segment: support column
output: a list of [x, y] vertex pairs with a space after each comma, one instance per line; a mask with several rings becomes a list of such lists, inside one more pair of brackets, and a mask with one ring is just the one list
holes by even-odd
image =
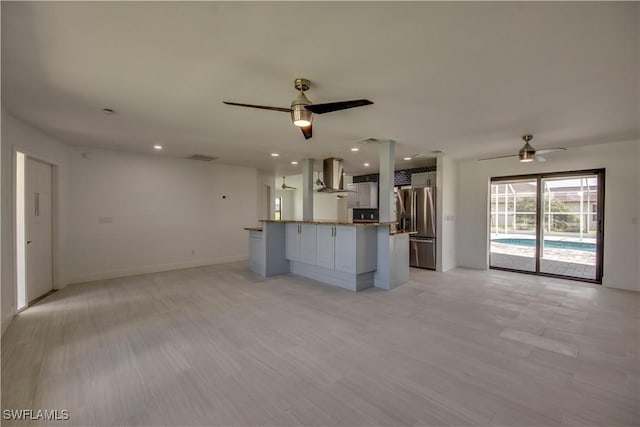
[[379, 175], [379, 220], [382, 222], [395, 221], [395, 203], [393, 189], [394, 191], [394, 167], [395, 143], [392, 139], [385, 142], [381, 142], [379, 148], [379, 162], [380, 166]]
[[[409, 234], [390, 235], [389, 226], [379, 226], [377, 232], [377, 269], [374, 274], [374, 286], [388, 290], [409, 280]], [[395, 221], [394, 172], [395, 141], [389, 140], [380, 143], [379, 152], [380, 169], [379, 174], [379, 222]]]
[[303, 211], [302, 219], [305, 221], [313, 220], [313, 175], [314, 159], [303, 159], [302, 164], [303, 173], [302, 180]]

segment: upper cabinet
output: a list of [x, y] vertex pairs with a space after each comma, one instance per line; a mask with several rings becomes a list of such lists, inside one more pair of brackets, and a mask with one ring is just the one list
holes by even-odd
[[349, 192], [347, 198], [347, 203], [349, 208], [374, 209], [378, 209], [378, 184], [375, 182], [366, 182], [362, 183], [355, 183], [346, 185]]
[[436, 187], [436, 180], [437, 172], [433, 171], [434, 172], [415, 173], [411, 175], [411, 187]]

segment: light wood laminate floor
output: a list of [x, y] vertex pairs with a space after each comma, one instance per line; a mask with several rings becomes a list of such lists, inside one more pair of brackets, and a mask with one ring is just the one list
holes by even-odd
[[[72, 419], [60, 425], [214, 425], [237, 426], [341, 425], [346, 426], [400, 425], [593, 426], [639, 425], [639, 295], [593, 285], [498, 271], [457, 270], [443, 273], [413, 269], [411, 282], [390, 291], [371, 289], [355, 293], [291, 275], [262, 280], [248, 271], [244, 262], [73, 285], [52, 295], [17, 316], [2, 339], [2, 409], [68, 409]], [[56, 423], [32, 422], [36, 426]]]

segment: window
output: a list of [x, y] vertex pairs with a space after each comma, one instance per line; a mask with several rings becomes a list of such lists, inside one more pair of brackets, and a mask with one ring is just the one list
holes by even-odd
[[281, 220], [282, 218], [281, 212], [282, 202], [282, 197], [275, 197], [274, 204], [274, 219], [277, 220]]

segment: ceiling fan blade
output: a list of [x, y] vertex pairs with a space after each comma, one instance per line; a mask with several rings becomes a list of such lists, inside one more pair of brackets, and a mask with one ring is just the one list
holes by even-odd
[[290, 113], [292, 109], [288, 108], [276, 107], [271, 106], [267, 106], [248, 104], [239, 103], [223, 101], [224, 104], [236, 106], [247, 107], [261, 109], [277, 111], [285, 112]]
[[535, 160], [539, 162], [545, 162], [546, 160], [547, 159], [541, 156], [536, 154], [534, 157]]
[[306, 109], [316, 114], [320, 114], [352, 108], [373, 104], [373, 102], [369, 100], [365, 99], [359, 99], [357, 100], [343, 101], [319, 104], [305, 105], [305, 109]]
[[478, 159], [479, 161], [490, 160], [503, 158], [514, 157], [518, 157], [517, 153], [516, 155], [512, 155], [500, 156], [488, 158]]
[[568, 149], [560, 147], [558, 148], [553, 148], [538, 150], [537, 149], [536, 154], [544, 154], [553, 152], [558, 151], [565, 151]]
[[310, 139], [312, 136], [312, 125], [311, 125], [304, 127], [300, 127], [301, 130], [305, 138], [306, 139]]

